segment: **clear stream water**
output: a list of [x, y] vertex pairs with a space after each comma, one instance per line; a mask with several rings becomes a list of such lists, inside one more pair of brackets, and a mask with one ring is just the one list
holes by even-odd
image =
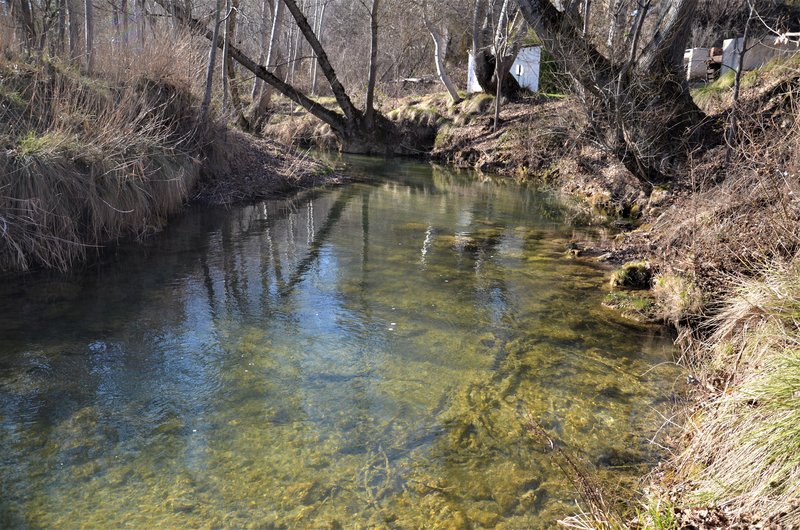
[[558, 518], [575, 511], [573, 487], [526, 425], [533, 417], [614, 483], [633, 484], [655, 459], [650, 439], [659, 425], [658, 413], [667, 409], [675, 373], [663, 363], [671, 357], [670, 339], [660, 329], [626, 323], [601, 307], [606, 271], [564, 256], [565, 244], [574, 234], [561, 205], [550, 196], [506, 182], [488, 182], [415, 163], [358, 160], [353, 163], [373, 181], [240, 208], [192, 210], [142, 246], [124, 246], [89, 271], [67, 277], [38, 275], [4, 282], [0, 290], [0, 528], [550, 528]]

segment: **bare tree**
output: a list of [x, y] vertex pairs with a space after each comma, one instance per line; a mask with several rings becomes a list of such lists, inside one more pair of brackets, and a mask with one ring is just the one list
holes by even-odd
[[504, 0], [500, 12], [494, 39], [495, 63], [495, 78], [496, 90], [495, 94], [493, 128], [494, 132], [498, 131], [502, 101], [504, 80], [516, 57], [519, 48], [515, 37], [520, 30], [516, 11], [512, 20], [509, 16], [509, 0]]
[[[325, 15], [327, 10], [328, 4], [327, 0], [320, 3], [318, 3], [319, 11], [316, 18], [317, 24], [316, 32], [321, 42], [323, 40]], [[317, 92], [318, 74], [318, 61], [316, 56], [314, 55], [312, 63], [312, 68], [310, 76], [311, 78], [311, 94], [315, 96]]]
[[86, 68], [89, 73], [93, 72], [94, 64], [94, 8], [92, 0], [85, 0], [84, 5], [84, 22], [85, 20], [84, 30], [86, 62]]
[[380, 0], [372, 0], [370, 15], [370, 22], [371, 34], [370, 49], [369, 70], [366, 94], [365, 117], [366, 123], [368, 128], [372, 128], [374, 124], [374, 95], [377, 71], [378, 45], [378, 12], [380, 4]]
[[[482, 89], [488, 93], [496, 93], [498, 84], [498, 74], [503, 78], [500, 83], [502, 94], [508, 97], [512, 97], [516, 95], [520, 88], [514, 77], [509, 73], [514, 57], [509, 58], [503, 56], [497, 57], [497, 44], [500, 39], [500, 35], [506, 31], [501, 20], [510, 21], [514, 16], [509, 17], [510, 9], [516, 14], [516, 7], [503, 0], [476, 0], [473, 9], [472, 45], [471, 52], [474, 62], [475, 76]], [[518, 50], [519, 43], [509, 41], [504, 49], [507, 53], [513, 50]], [[521, 36], [523, 32], [515, 32], [515, 38]], [[500, 68], [497, 68], [499, 58]]]
[[[273, 72], [278, 73], [278, 64], [280, 63], [278, 49], [281, 33], [283, 18], [285, 7], [283, 0], [274, 0], [273, 17], [269, 40], [269, 44], [265, 63], [268, 69]], [[253, 99], [253, 107], [250, 114], [250, 123], [258, 122], [264, 114], [269, 106], [272, 95], [273, 86], [267, 83], [262, 86], [258, 97]]]
[[[596, 28], [595, 33], [607, 35], [611, 45], [605, 52], [594, 45], [592, 34], [583, 35], [583, 21], [573, 4], [561, 10], [547, 0], [517, 0], [523, 15], [570, 76], [586, 110], [595, 140], [612, 153], [635, 175], [648, 182], [663, 180], [676, 168], [689, 145], [702, 145], [715, 139], [702, 128], [705, 116], [694, 103], [689, 94], [682, 63], [697, 0], [663, 0], [654, 11], [649, 0], [637, 0], [633, 4], [621, 0], [611, 3], [612, 8], [605, 20], [609, 21], [611, 28]], [[635, 13], [633, 25], [628, 31], [619, 31], [618, 22], [626, 18], [619, 13]]]
[[223, 94], [222, 107], [224, 113], [228, 108], [229, 86], [229, 65], [231, 62], [229, 55], [228, 49], [230, 42], [231, 18], [232, 13], [231, 0], [225, 0], [225, 18], [224, 16], [225, 25], [223, 31], [222, 67], [222, 72], [221, 77]]
[[22, 40], [25, 44], [25, 49], [27, 53], [31, 53], [36, 45], [37, 39], [37, 31], [34, 16], [31, 5], [28, 0], [10, 0], [10, 7], [12, 18], [16, 19], [18, 24], [17, 28], [22, 34]]
[[[403, 148], [404, 142], [395, 125], [380, 113], [374, 112], [371, 122], [366, 119], [365, 113], [356, 107], [339, 79], [329, 59], [326, 51], [322, 46], [303, 12], [295, 0], [284, 0], [287, 9], [294, 19], [300, 32], [318, 58], [320, 69], [327, 80], [341, 113], [326, 108], [315, 101], [291, 84], [279, 78], [265, 67], [256, 63], [249, 56], [236, 46], [229, 44], [228, 48], [231, 57], [244, 67], [329, 126], [340, 139], [345, 150], [352, 152], [392, 152]], [[208, 29], [203, 22], [193, 18], [182, 8], [177, 8], [173, 11], [184, 25], [211, 40], [212, 44], [222, 49], [224, 41], [218, 34], [218, 25], [214, 31]], [[167, 0], [156, 0], [169, 11]]]
[[215, 18], [212, 42], [210, 49], [207, 69], [206, 74], [206, 80], [203, 100], [201, 106], [200, 116], [203, 121], [207, 119], [210, 108], [213, 84], [213, 78], [216, 60], [217, 44], [219, 36], [219, 31], [221, 20], [221, 0], [216, 0], [214, 16]]
[[730, 164], [738, 125], [737, 119], [738, 107], [741, 85], [741, 81], [745, 56], [748, 50], [748, 39], [750, 32], [751, 21], [757, 16], [754, 3], [748, 0], [749, 8], [749, 14], [744, 29], [744, 34], [741, 40], [741, 48], [739, 48], [739, 43], [735, 44], [736, 52], [735, 76], [732, 101], [725, 138], [727, 146], [725, 160], [726, 167]]
[[452, 103], [459, 103], [461, 98], [446, 69], [445, 61], [446, 47], [447, 49], [446, 41], [437, 27], [435, 23], [430, 20], [428, 13], [428, 3], [424, 1], [421, 7], [423, 22], [434, 43], [434, 56], [438, 77], [448, 92]]
[[[266, 59], [267, 50], [270, 42], [268, 28], [272, 25], [268, 23], [267, 11], [270, 11], [271, 16], [274, 16], [275, 11], [270, 0], [262, 0], [259, 21], [260, 45], [259, 62], [262, 64], [267, 64]], [[260, 93], [263, 81], [259, 78], [255, 77], [251, 92], [251, 98], [253, 102]]]
[[70, 60], [75, 60], [79, 59], [82, 53], [81, 36], [83, 32], [84, 17], [82, 11], [80, 0], [66, 0], [66, 4], [69, 21], [69, 50]]

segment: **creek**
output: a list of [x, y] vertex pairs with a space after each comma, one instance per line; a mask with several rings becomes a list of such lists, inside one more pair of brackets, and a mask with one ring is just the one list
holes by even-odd
[[671, 336], [662, 328], [629, 323], [601, 306], [608, 272], [600, 265], [565, 255], [566, 243], [589, 230], [572, 223], [569, 209], [551, 195], [506, 181], [490, 181], [414, 162], [351, 159], [352, 166], [371, 179], [332, 189], [309, 190], [290, 198], [228, 209], [194, 208], [172, 221], [165, 232], [138, 244], [125, 244], [90, 269], [70, 276], [37, 274], [0, 286], [0, 528], [552, 528], [558, 518], [576, 512], [576, 492], [545, 446], [530, 433], [529, 420], [536, 420], [605, 479], [622, 486], [635, 484], [660, 456], [650, 442], [668, 409], [676, 371], [664, 362], [672, 358]]

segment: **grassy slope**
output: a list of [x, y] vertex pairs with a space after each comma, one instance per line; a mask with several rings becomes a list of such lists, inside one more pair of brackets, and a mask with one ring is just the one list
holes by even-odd
[[189, 199], [214, 204], [251, 201], [296, 189], [341, 179], [329, 167], [275, 142], [232, 131], [214, 120], [201, 124], [198, 103], [202, 88], [195, 72], [203, 72], [204, 48], [179, 35], [155, 35], [143, 52], [132, 56], [106, 50], [99, 58], [98, 72], [90, 78], [55, 58], [21, 58], [8, 47], [0, 55], [0, 263], [0, 272], [15, 272], [38, 268], [65, 270], [96, 253], [104, 246], [124, 237], [141, 237], [161, 230], [169, 216], [179, 211]]
[[167, 79], [140, 75], [123, 84], [99, 77], [85, 78], [78, 71], [55, 60], [35, 59], [24, 61], [7, 52], [0, 59], [0, 141], [4, 147], [0, 155], [0, 271], [18, 271], [37, 266], [65, 270], [106, 243], [124, 236], [145, 234], [160, 229], [167, 217], [181, 207], [198, 176], [197, 157], [202, 146], [197, 132], [197, 118], [189, 89]]
[[[690, 176], [694, 185], [643, 232], [629, 237], [647, 250], [658, 272], [653, 288], [663, 317], [676, 323], [682, 331], [685, 364], [694, 389], [674, 461], [662, 471], [662, 478], [643, 513], [661, 514], [638, 519], [640, 528], [747, 528], [759, 524], [793, 527], [800, 525], [800, 347], [800, 267], [796, 264], [800, 245], [800, 91], [800, 56], [775, 62], [744, 76], [742, 99], [739, 104], [740, 127], [727, 169], [724, 165], [725, 145], [700, 160]], [[724, 79], [694, 92], [700, 106], [726, 117], [731, 109], [732, 79]]]

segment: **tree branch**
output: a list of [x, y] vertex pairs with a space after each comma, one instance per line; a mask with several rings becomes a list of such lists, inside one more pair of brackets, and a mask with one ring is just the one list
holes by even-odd
[[325, 51], [303, 13], [299, 8], [294, 0], [283, 0], [287, 8], [294, 18], [300, 30], [316, 55], [319, 66], [329, 83], [336, 101], [348, 119], [352, 120], [360, 116], [361, 112], [354, 106], [350, 98], [341, 84], [329, 60]]
[[[230, 56], [245, 68], [280, 92], [285, 96], [303, 107], [311, 114], [330, 126], [335, 132], [341, 135], [345, 134], [348, 128], [344, 117], [339, 114], [328, 109], [311, 99], [291, 85], [278, 78], [263, 66], [258, 64], [250, 58], [236, 46], [229, 44], [228, 49]], [[224, 39], [218, 35], [214, 43], [214, 33], [205, 26], [202, 22], [187, 15], [181, 9], [176, 7], [175, 12], [179, 21], [193, 31], [204, 36], [221, 50], [224, 44]], [[170, 7], [165, 0], [154, 0], [161, 6], [170, 11]]]

